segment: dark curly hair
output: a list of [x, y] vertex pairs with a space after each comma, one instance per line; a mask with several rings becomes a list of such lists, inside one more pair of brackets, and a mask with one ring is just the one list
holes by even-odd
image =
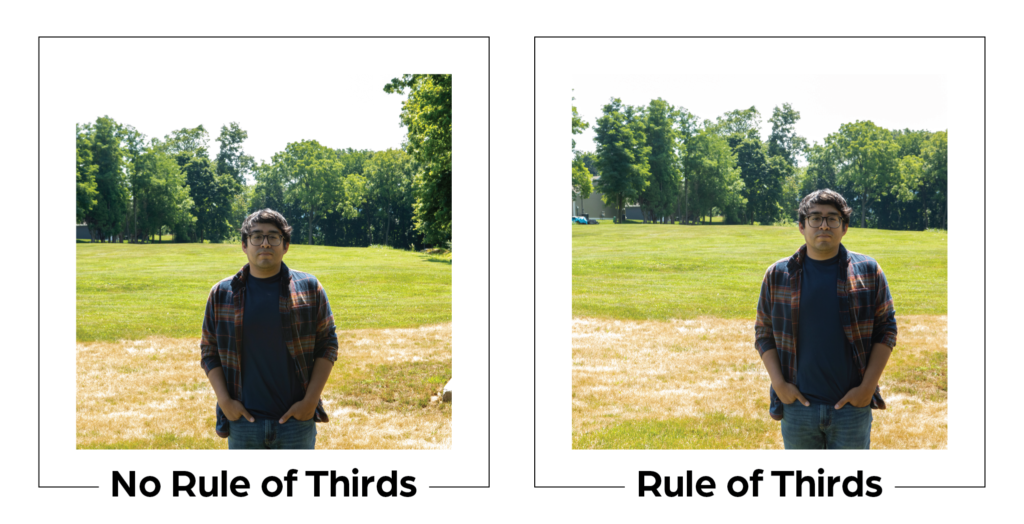
[[830, 205], [836, 208], [841, 215], [844, 225], [849, 225], [852, 209], [848, 205], [845, 199], [838, 193], [830, 189], [822, 189], [813, 192], [804, 197], [801, 202], [798, 209], [798, 220], [801, 225], [805, 225], [805, 220], [812, 205]]
[[292, 227], [288, 225], [287, 220], [279, 212], [266, 208], [254, 212], [246, 217], [242, 224], [240, 230], [243, 247], [247, 247], [247, 243], [249, 235], [254, 225], [259, 223], [275, 225], [283, 234], [283, 244], [289, 244]]

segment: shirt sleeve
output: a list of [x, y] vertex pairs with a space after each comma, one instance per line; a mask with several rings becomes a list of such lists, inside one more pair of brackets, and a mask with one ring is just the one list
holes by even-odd
[[755, 347], [761, 356], [767, 351], [776, 349], [772, 318], [772, 299], [771, 288], [774, 266], [771, 266], [766, 272], [762, 283], [757, 307], [757, 311], [755, 323]]
[[201, 355], [201, 366], [207, 375], [212, 370], [222, 365], [218, 351], [216, 333], [217, 291], [219, 285], [215, 285], [210, 292], [207, 303], [202, 326], [202, 335], [200, 343]]
[[876, 276], [877, 288], [875, 300], [874, 325], [872, 335], [872, 344], [881, 343], [891, 348], [895, 348], [897, 336], [897, 326], [893, 301], [885, 276], [880, 267], [878, 267]]
[[314, 358], [325, 358], [332, 362], [336, 362], [338, 349], [338, 340], [336, 332], [336, 328], [332, 312], [325, 290], [318, 282], [317, 285], [317, 291], [319, 308], [317, 314], [317, 323], [316, 338], [314, 352]]

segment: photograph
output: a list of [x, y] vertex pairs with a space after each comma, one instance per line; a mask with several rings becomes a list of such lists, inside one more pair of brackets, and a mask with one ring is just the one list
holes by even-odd
[[[176, 47], [164, 45], [150, 49], [152, 63], [140, 82], [109, 82], [107, 99], [83, 99], [75, 114], [76, 238], [76, 449], [452, 449], [452, 74], [334, 70], [310, 68], [315, 61], [254, 53], [256, 69], [275, 71], [269, 75], [242, 64], [195, 77], [194, 89], [176, 90], [171, 63]], [[204, 53], [232, 53], [230, 41], [202, 42]], [[153, 73], [164, 66], [168, 77]]]
[[576, 74], [572, 80], [572, 449], [947, 449], [947, 132], [945, 76], [937, 75], [879, 75], [607, 74]]

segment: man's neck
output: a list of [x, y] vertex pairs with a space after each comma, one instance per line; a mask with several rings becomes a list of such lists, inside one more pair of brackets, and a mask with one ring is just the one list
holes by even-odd
[[281, 269], [280, 263], [276, 268], [264, 271], [259, 268], [250, 265], [250, 275], [261, 279], [265, 279], [273, 277], [280, 273]]
[[814, 250], [808, 245], [806, 251], [807, 257], [813, 260], [822, 261], [829, 260], [837, 256], [839, 252], [839, 248], [837, 248], [828, 252], [822, 252]]

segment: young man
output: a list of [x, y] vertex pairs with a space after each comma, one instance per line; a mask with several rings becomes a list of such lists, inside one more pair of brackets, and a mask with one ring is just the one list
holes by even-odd
[[780, 260], [768, 268], [762, 284], [755, 323], [756, 347], [771, 379], [769, 415], [780, 421], [785, 449], [866, 449], [870, 448], [871, 410], [886, 408], [877, 384], [896, 341], [897, 329], [893, 304], [885, 276], [876, 261], [868, 256], [848, 251], [841, 243], [849, 224], [851, 210], [842, 196], [832, 190], [824, 189], [808, 194], [798, 208], [799, 229], [806, 242], [793, 256]]
[[312, 275], [289, 269], [282, 261], [289, 248], [291, 228], [281, 214], [268, 208], [248, 215], [240, 229], [242, 248], [249, 261], [236, 275], [223, 279], [211, 288], [203, 323], [201, 346], [202, 366], [217, 396], [217, 434], [228, 439], [228, 449], [314, 449], [316, 436], [315, 423], [329, 420], [320, 399], [337, 355], [338, 345], [332, 313], [324, 289]]

